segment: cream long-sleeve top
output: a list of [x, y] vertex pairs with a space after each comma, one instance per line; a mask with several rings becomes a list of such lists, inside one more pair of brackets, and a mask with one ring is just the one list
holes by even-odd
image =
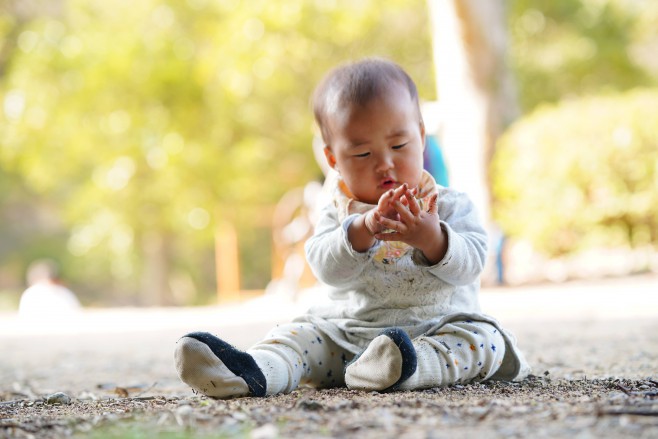
[[506, 354], [502, 365], [493, 379], [518, 380], [528, 375], [529, 368], [512, 335], [493, 318], [482, 313], [478, 298], [480, 279], [487, 253], [487, 235], [480, 223], [473, 204], [465, 194], [439, 185], [438, 211], [442, 229], [447, 233], [448, 249], [443, 259], [431, 266], [422, 253], [401, 243], [379, 241], [366, 252], [355, 252], [348, 239], [347, 231], [358, 214], [349, 215], [340, 222], [337, 207], [331, 202], [322, 210], [313, 235], [305, 244], [307, 260], [313, 272], [320, 281], [328, 286], [328, 302], [313, 306], [307, 314], [295, 320], [310, 322], [314, 324], [340, 346], [356, 354], [360, 352], [385, 328], [398, 327], [406, 331], [412, 339], [418, 336], [435, 334], [441, 326], [453, 321], [473, 320], [489, 322], [496, 326], [506, 339]]

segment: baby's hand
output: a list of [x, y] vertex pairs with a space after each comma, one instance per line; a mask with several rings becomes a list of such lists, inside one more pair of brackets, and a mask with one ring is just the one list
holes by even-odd
[[[397, 215], [382, 215], [378, 207], [373, 214], [373, 219], [380, 224], [379, 231], [375, 232], [375, 237], [380, 240], [391, 241], [400, 241], [420, 250], [430, 262], [437, 263], [442, 259], [447, 250], [447, 238], [440, 225], [440, 219], [438, 213], [438, 194], [434, 194], [429, 201], [429, 207], [427, 211], [422, 210], [415, 196], [417, 191], [411, 191], [403, 184], [403, 192], [399, 193], [397, 188], [389, 202]], [[381, 233], [387, 229], [391, 229], [393, 233]]]
[[404, 194], [409, 192], [406, 184], [394, 190], [391, 190], [383, 194], [378, 201], [378, 205], [353, 221], [348, 231], [348, 239], [351, 244], [353, 249], [358, 252], [364, 252], [373, 246], [376, 242], [375, 238], [384, 233], [388, 233], [386, 226], [379, 219], [384, 218], [398, 221], [400, 218], [397, 209], [394, 204], [394, 200], [402, 200]]
[[[392, 189], [383, 194], [380, 198], [377, 206], [369, 211], [365, 215], [365, 223], [366, 227], [370, 233], [373, 236], [379, 233], [385, 233], [388, 229], [380, 222], [380, 218], [387, 218], [393, 220], [400, 220], [399, 215], [393, 203], [396, 200], [401, 200], [404, 196], [405, 193], [409, 191], [407, 185], [404, 184], [394, 190]], [[406, 203], [406, 200], [402, 201]]]

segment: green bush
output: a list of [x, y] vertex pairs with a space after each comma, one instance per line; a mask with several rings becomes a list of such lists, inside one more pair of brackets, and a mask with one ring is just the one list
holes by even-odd
[[658, 244], [658, 88], [635, 90], [620, 94], [583, 98], [541, 108], [514, 124], [499, 141], [492, 165], [494, 217], [508, 236], [528, 240], [540, 251], [552, 257], [599, 246], [626, 246], [635, 247]]

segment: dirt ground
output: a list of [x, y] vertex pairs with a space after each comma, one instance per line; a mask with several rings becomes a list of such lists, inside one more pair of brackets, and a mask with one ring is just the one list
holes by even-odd
[[348, 438], [463, 438], [467, 437], [610, 438], [625, 437], [658, 438], [658, 277], [652, 275], [596, 282], [490, 290], [482, 291], [483, 310], [498, 317], [516, 336], [534, 371], [524, 382], [471, 384], [422, 391], [381, 394], [338, 389], [318, 390], [303, 388], [288, 395], [218, 401], [196, 395], [176, 378], [172, 357], [173, 344], [182, 334], [194, 330], [210, 330], [244, 349], [264, 335], [274, 323], [287, 321], [314, 300], [311, 294], [295, 302], [278, 298], [266, 298], [240, 305], [210, 308], [89, 310], [77, 317], [25, 322], [10, 313], [0, 314], [0, 438], [120, 437], [201, 438], [210, 437], [289, 438], [325, 437]]

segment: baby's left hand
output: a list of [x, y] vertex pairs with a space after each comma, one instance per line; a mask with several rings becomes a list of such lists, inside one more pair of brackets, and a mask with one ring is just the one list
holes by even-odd
[[401, 241], [422, 251], [426, 258], [433, 263], [439, 262], [445, 254], [447, 245], [447, 239], [440, 225], [440, 219], [438, 213], [438, 194], [434, 194], [429, 201], [429, 207], [427, 211], [422, 210], [415, 196], [416, 190], [407, 189], [389, 201], [399, 216], [398, 220], [385, 217], [375, 211], [375, 219], [386, 229], [393, 230], [393, 232], [376, 234], [375, 238], [386, 241]]

